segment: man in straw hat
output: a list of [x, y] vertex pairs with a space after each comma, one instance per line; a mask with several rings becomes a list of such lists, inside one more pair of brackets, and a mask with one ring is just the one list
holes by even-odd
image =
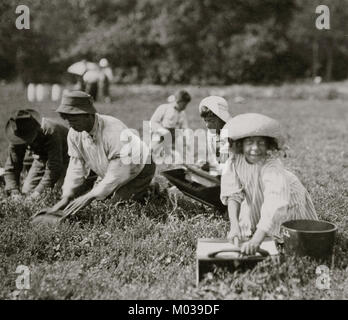
[[[59, 219], [64, 218], [79, 211], [95, 199], [100, 200], [110, 197], [115, 201], [132, 199], [142, 201], [151, 191], [150, 184], [155, 172], [155, 164], [151, 162], [150, 152], [146, 144], [123, 123], [114, 117], [97, 113], [90, 95], [80, 91], [67, 92], [63, 97], [61, 104], [56, 111], [69, 123], [70, 127], [68, 135], [68, 151], [70, 160], [63, 187], [62, 198], [55, 206], [48, 210], [48, 214], [63, 210]], [[96, 173], [100, 181], [93, 186], [89, 191], [82, 195], [77, 191], [85, 182], [91, 170]]]
[[[37, 198], [45, 188], [51, 188], [56, 184], [63, 181], [68, 162], [67, 149], [67, 137], [68, 129], [64, 126], [48, 118], [44, 118], [40, 119], [40, 115], [37, 111], [30, 109], [23, 109], [13, 113], [7, 122], [5, 129], [5, 133], [9, 142], [8, 155], [4, 169], [5, 185], [5, 189], [7, 193], [14, 197], [20, 197], [21, 193], [26, 195], [31, 198]], [[21, 172], [25, 163], [25, 155], [28, 148], [33, 154], [33, 161], [23, 184], [22, 190], [20, 192], [20, 180]]]

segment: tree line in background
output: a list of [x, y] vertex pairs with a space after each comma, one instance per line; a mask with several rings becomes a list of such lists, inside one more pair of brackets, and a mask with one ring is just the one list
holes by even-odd
[[[141, 83], [170, 84], [181, 83], [222, 85], [237, 83], [277, 83], [321, 75], [327, 81], [347, 78], [346, 62], [348, 57], [347, 43], [348, 39], [348, 7], [345, 0], [171, 0], [22, 0], [1, 0], [0, 5], [0, 79], [20, 79], [24, 82], [60, 82], [69, 80], [66, 70], [69, 65], [81, 59], [96, 61], [103, 57], [108, 59], [114, 70], [116, 83]], [[16, 16], [15, 9], [21, 3], [30, 8], [30, 30], [17, 30], [15, 24]], [[317, 30], [315, 23], [317, 16], [314, 9], [321, 4], [326, 4], [330, 10], [330, 30]]]

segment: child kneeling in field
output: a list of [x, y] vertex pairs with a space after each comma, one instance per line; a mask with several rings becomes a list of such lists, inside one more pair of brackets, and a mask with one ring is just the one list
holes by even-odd
[[[306, 219], [319, 220], [309, 194], [297, 177], [292, 173], [285, 169], [279, 157], [279, 152], [282, 148], [284, 141], [279, 123], [270, 117], [254, 113], [239, 115], [228, 121], [223, 130], [223, 137], [227, 136], [232, 153], [227, 161], [222, 174], [221, 183], [221, 200], [228, 208], [230, 223], [230, 230], [227, 237], [230, 240], [238, 243], [242, 240], [250, 239], [241, 245], [241, 253], [255, 254], [260, 245], [266, 236], [270, 236], [274, 238], [280, 237], [280, 227], [283, 222], [291, 220]], [[248, 210], [240, 210], [240, 205], [244, 199], [248, 202]]]
[[188, 129], [189, 128], [185, 110], [188, 104], [191, 100], [190, 94], [184, 90], [180, 90], [175, 93], [175, 95], [168, 98], [168, 103], [160, 105], [153, 114], [150, 121], [153, 139], [150, 139], [154, 142], [151, 147], [153, 155], [155, 159], [160, 158], [163, 156], [170, 165], [172, 162], [171, 155], [177, 153], [176, 159], [179, 155], [183, 157], [182, 153], [184, 149], [183, 145], [179, 146], [179, 150], [175, 150], [176, 138], [176, 129], [178, 129], [178, 134], [183, 134], [184, 129]]

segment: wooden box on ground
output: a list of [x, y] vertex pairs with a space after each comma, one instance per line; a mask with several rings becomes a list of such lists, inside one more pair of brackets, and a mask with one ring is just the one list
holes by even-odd
[[273, 240], [267, 239], [260, 245], [260, 254], [259, 252], [254, 256], [242, 255], [234, 245], [225, 239], [201, 238], [197, 240], [196, 263], [196, 282], [197, 286], [207, 272], [212, 272], [216, 267], [225, 268], [232, 272], [237, 269], [244, 270], [252, 268], [259, 262], [270, 256], [277, 258], [279, 253], [275, 243]]

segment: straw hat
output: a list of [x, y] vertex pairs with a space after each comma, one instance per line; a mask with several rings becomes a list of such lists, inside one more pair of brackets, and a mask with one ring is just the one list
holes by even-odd
[[80, 91], [70, 91], [63, 95], [61, 103], [56, 112], [60, 113], [73, 114], [95, 114], [96, 110], [93, 104], [93, 100], [92, 96], [84, 92]]
[[277, 140], [279, 148], [284, 145], [285, 139], [279, 122], [276, 120], [264, 115], [256, 113], [247, 113], [245, 114], [241, 114], [234, 117], [228, 121], [222, 130], [222, 133], [226, 139], [226, 137], [236, 140], [248, 137], [255, 136], [264, 136], [273, 138]]
[[206, 107], [209, 109], [216, 115], [221, 119], [226, 122], [230, 119], [231, 119], [231, 116], [228, 110], [228, 102], [223, 98], [219, 96], [208, 96], [201, 101], [199, 105], [199, 112], [201, 113], [203, 108]]

